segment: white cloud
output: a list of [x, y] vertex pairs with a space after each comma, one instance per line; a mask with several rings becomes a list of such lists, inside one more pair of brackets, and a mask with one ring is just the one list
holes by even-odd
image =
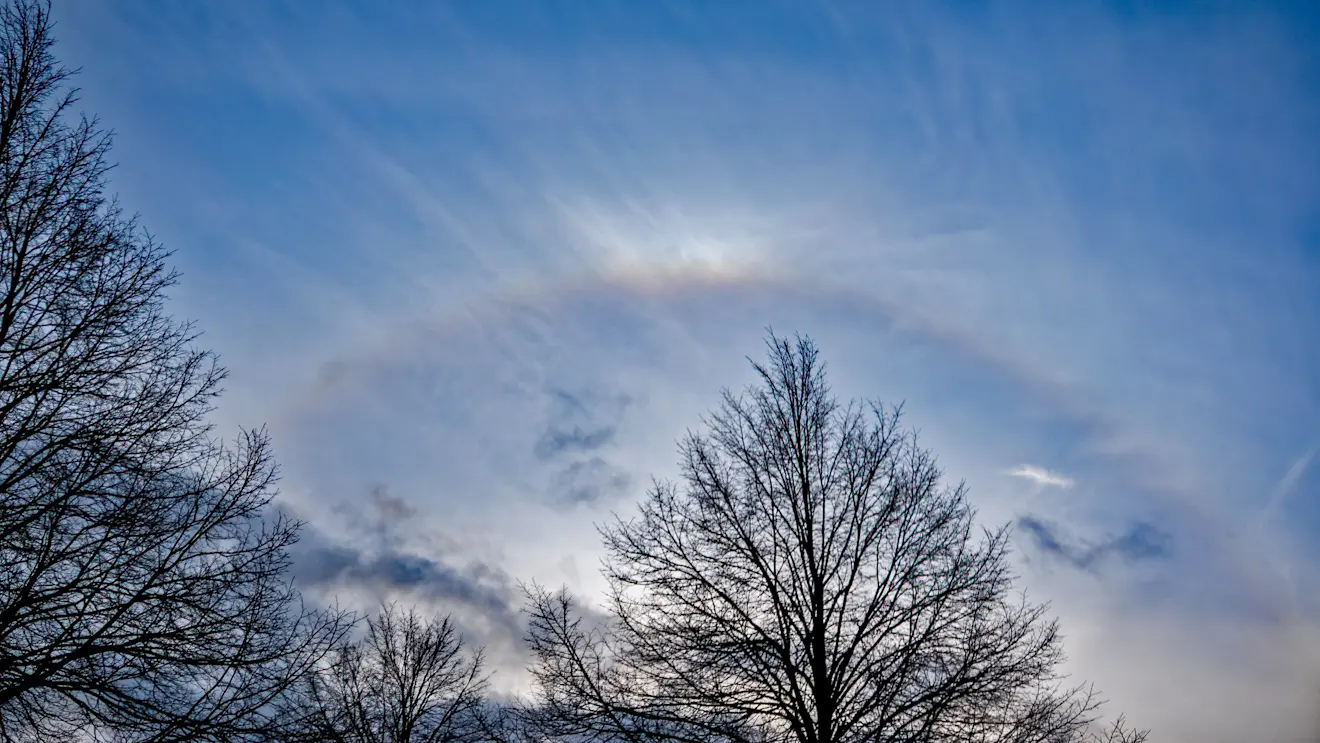
[[1306, 471], [1315, 457], [1320, 454], [1320, 442], [1317, 443], [1295, 460], [1280, 480], [1257, 518], [1257, 529], [1264, 528], [1268, 521], [1281, 505], [1296, 483]]
[[1065, 489], [1070, 488], [1074, 485], [1074, 480], [1067, 476], [1035, 465], [1023, 464], [1005, 471], [1004, 474], [1028, 480], [1042, 487], [1056, 487]]

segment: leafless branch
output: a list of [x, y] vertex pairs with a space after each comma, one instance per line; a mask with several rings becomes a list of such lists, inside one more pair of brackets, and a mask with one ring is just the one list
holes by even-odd
[[377, 617], [368, 618], [366, 636], [362, 640], [341, 644], [327, 666], [308, 676], [300, 694], [298, 734], [286, 738], [349, 743], [463, 743], [484, 739], [487, 730], [482, 712], [487, 682], [480, 651], [469, 651], [449, 619], [424, 619], [414, 610], [402, 613], [393, 605], [385, 605]]
[[173, 321], [164, 311], [165, 292], [175, 281], [163, 251], [103, 193], [109, 139], [94, 120], [73, 117], [74, 93], [66, 85], [70, 73], [52, 57], [49, 6], [24, 0], [0, 7], [0, 740], [104, 739], [154, 741], [235, 740], [261, 731], [272, 701], [319, 658], [342, 631], [338, 615], [304, 611], [286, 575], [288, 546], [296, 539], [296, 522], [266, 518], [276, 473], [264, 431], [245, 432], [231, 448], [216, 442], [206, 421], [225, 373], [211, 353], [196, 347], [193, 328]]
[[535, 703], [544, 737], [582, 740], [848, 743], [868, 741], [1012, 743], [1064, 743], [1090, 736], [1099, 700], [1085, 687], [1068, 686], [1056, 671], [1063, 658], [1058, 627], [1042, 607], [1013, 594], [1006, 529], [978, 530], [963, 487], [944, 486], [935, 460], [900, 423], [900, 409], [871, 404], [839, 404], [831, 393], [813, 343], [770, 337], [768, 363], [754, 365], [761, 383], [740, 396], [727, 393], [700, 433], [690, 433], [681, 445], [681, 483], [656, 483], [635, 519], [617, 521], [601, 530], [607, 552], [610, 621], [588, 628], [567, 594], [532, 588], [529, 639], [539, 691]]

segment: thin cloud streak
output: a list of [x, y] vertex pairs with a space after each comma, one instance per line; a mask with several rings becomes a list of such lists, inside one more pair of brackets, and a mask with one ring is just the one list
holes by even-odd
[[1269, 521], [1284, 503], [1298, 481], [1306, 472], [1317, 455], [1320, 455], [1320, 441], [1319, 441], [1294, 461], [1277, 484], [1257, 517], [1256, 527], [1258, 531], [1265, 528]]
[[1072, 488], [1076, 482], [1071, 478], [1035, 465], [1023, 464], [1004, 471], [1005, 475], [1027, 480], [1041, 487], [1054, 487], [1064, 489]]

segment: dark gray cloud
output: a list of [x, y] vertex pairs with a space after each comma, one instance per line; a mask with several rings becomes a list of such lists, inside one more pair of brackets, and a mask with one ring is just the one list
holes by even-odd
[[633, 479], [629, 474], [598, 457], [594, 457], [588, 460], [575, 461], [559, 472], [556, 477], [555, 491], [559, 499], [558, 503], [565, 506], [590, 505], [611, 500], [623, 494], [631, 487]]
[[616, 428], [612, 425], [589, 429], [574, 425], [571, 429], [551, 428], [543, 432], [535, 447], [536, 457], [545, 460], [568, 452], [581, 451], [593, 451], [611, 442], [616, 434]]
[[589, 392], [575, 394], [560, 388], [549, 388], [546, 393], [549, 399], [547, 420], [533, 450], [539, 459], [549, 460], [563, 455], [595, 451], [613, 442], [618, 425], [632, 399], [625, 395], [606, 396]]
[[1172, 550], [1172, 538], [1170, 534], [1147, 522], [1142, 521], [1134, 522], [1123, 533], [1101, 542], [1093, 543], [1077, 539], [1061, 526], [1028, 514], [1017, 521], [1019, 530], [1026, 535], [1035, 548], [1078, 569], [1094, 572], [1102, 562], [1112, 556], [1129, 561], [1146, 560], [1169, 557]]
[[605, 458], [601, 453], [614, 443], [622, 418], [633, 400], [626, 394], [603, 394], [596, 391], [573, 392], [552, 386], [547, 391], [547, 419], [534, 447], [534, 453], [538, 460], [552, 464], [556, 469], [550, 476], [552, 502], [558, 506], [570, 508], [582, 505], [593, 505], [613, 499], [629, 489], [633, 480], [628, 473]]
[[339, 542], [313, 526], [304, 526], [301, 539], [291, 552], [293, 576], [302, 590], [332, 596], [337, 590], [361, 590], [384, 599], [401, 593], [444, 607], [477, 614], [490, 624], [521, 635], [518, 613], [520, 600], [513, 580], [497, 566], [432, 547], [435, 540], [427, 540], [427, 554], [410, 544], [403, 536], [416, 521], [417, 512], [409, 503], [378, 487], [369, 495], [367, 513], [346, 513], [351, 533], [360, 538]]
[[454, 567], [420, 554], [390, 550], [371, 553], [342, 545], [322, 543], [294, 550], [294, 576], [301, 587], [333, 591], [337, 588], [360, 588], [384, 595], [405, 592], [445, 605], [459, 604], [476, 610], [492, 621], [511, 626], [516, 624], [517, 607], [513, 593], [505, 581], [490, 579], [504, 574], [482, 564]]

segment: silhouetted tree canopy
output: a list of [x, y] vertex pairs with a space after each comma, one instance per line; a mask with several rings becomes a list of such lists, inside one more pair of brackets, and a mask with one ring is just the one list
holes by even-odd
[[1057, 625], [1041, 607], [1012, 592], [1007, 529], [978, 530], [963, 487], [944, 486], [935, 459], [900, 423], [900, 410], [869, 403], [840, 404], [830, 391], [816, 348], [809, 340], [790, 341], [770, 336], [768, 362], [754, 365], [761, 383], [738, 396], [725, 392], [722, 406], [681, 444], [681, 481], [654, 485], [636, 518], [617, 521], [604, 529], [609, 618], [587, 624], [567, 593], [533, 588], [529, 638], [537, 690], [530, 714], [540, 737], [579, 741], [669, 741], [751, 743], [970, 742], [1061, 743], [1085, 740], [1139, 741], [1145, 736], [1120, 724], [1101, 732], [1092, 726], [1099, 700], [1087, 687], [1065, 685], [1057, 670], [1063, 658]]
[[272, 700], [315, 664], [342, 633], [337, 614], [305, 612], [286, 574], [287, 548], [295, 540], [297, 523], [266, 516], [276, 472], [264, 433], [245, 431], [232, 448], [219, 444], [206, 421], [225, 374], [212, 353], [197, 347], [192, 327], [173, 321], [164, 309], [165, 293], [175, 280], [165, 253], [104, 193], [109, 138], [93, 120], [74, 116], [69, 74], [53, 57], [49, 6], [24, 0], [0, 7], [0, 741], [111, 739], [129, 741], [239, 740], [263, 731]]
[[368, 618], [365, 637], [341, 644], [318, 672], [309, 675], [292, 696], [288, 711], [291, 721], [284, 739], [346, 743], [474, 743], [487, 738], [483, 709], [487, 684], [480, 650], [470, 650], [449, 618], [426, 618], [415, 609], [404, 612], [387, 603], [377, 616]]

